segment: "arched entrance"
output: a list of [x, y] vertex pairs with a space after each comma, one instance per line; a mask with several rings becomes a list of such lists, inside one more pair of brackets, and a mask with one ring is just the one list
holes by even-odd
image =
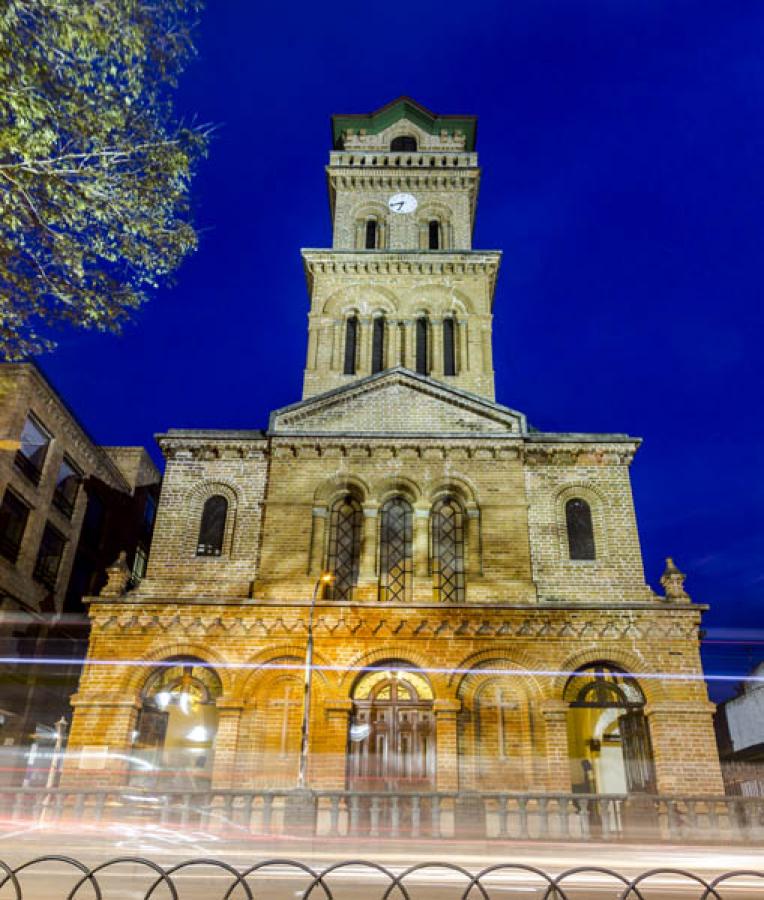
[[432, 688], [425, 677], [401, 661], [389, 661], [362, 675], [356, 683], [352, 692], [353, 705], [348, 740], [347, 784], [349, 790], [361, 791], [410, 792], [434, 790], [436, 751]]
[[570, 705], [568, 717], [568, 737], [573, 789], [579, 792], [606, 794], [621, 793], [656, 793], [654, 763], [649, 733], [644, 713], [645, 697], [634, 678], [608, 662], [596, 662], [581, 668], [571, 675], [564, 690], [564, 698]]
[[142, 702], [130, 756], [130, 783], [156, 787], [198, 789], [207, 789], [211, 781], [215, 739], [218, 725], [218, 714], [215, 702], [222, 692], [221, 680], [214, 671], [196, 658], [173, 658], [149, 675], [141, 695]]

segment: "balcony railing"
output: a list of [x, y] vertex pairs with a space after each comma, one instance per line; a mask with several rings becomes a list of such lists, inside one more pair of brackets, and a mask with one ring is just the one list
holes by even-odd
[[477, 168], [477, 154], [464, 152], [411, 152], [333, 151], [330, 155], [330, 166], [337, 167], [396, 168], [402, 167], [420, 169]]
[[689, 841], [764, 843], [764, 798], [729, 797], [515, 793], [503, 792], [416, 792], [412, 793], [276, 790], [153, 790], [123, 786], [105, 789], [56, 788], [0, 788], [0, 819], [70, 823], [118, 821], [142, 822], [236, 836], [297, 834], [339, 838], [349, 837], [558, 841], [602, 840]]

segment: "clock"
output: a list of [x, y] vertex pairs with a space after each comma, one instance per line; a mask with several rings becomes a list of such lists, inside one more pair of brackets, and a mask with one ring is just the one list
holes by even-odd
[[417, 201], [415, 197], [408, 193], [398, 193], [388, 198], [388, 206], [391, 211], [399, 214], [404, 213], [411, 213], [415, 211], [417, 207]]

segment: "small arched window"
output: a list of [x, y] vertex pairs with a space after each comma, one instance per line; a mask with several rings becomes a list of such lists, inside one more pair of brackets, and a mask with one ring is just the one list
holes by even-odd
[[334, 576], [327, 592], [332, 599], [343, 600], [351, 600], [353, 588], [358, 580], [363, 513], [360, 503], [351, 494], [339, 498], [333, 505], [331, 510], [327, 566], [327, 570]]
[[196, 552], [196, 556], [220, 556], [222, 552], [228, 505], [227, 499], [221, 495], [214, 495], [206, 499], [202, 512]]
[[459, 603], [464, 601], [465, 593], [465, 550], [464, 511], [456, 499], [449, 496], [440, 500], [433, 506], [431, 521], [432, 560], [436, 595], [441, 602]]
[[441, 240], [440, 225], [439, 221], [434, 219], [429, 221], [428, 228], [428, 246], [430, 250], [436, 250], [441, 249]]
[[574, 498], [567, 501], [565, 505], [565, 513], [569, 552], [570, 560], [594, 560], [596, 557], [592, 516], [589, 504], [581, 498]]
[[416, 321], [416, 372], [425, 375], [429, 374], [428, 358], [429, 356], [429, 319], [425, 316], [421, 316]]
[[414, 136], [406, 135], [393, 138], [390, 145], [390, 151], [417, 152], [417, 141]]
[[443, 357], [444, 375], [449, 376], [456, 376], [455, 319], [449, 316], [443, 320]]
[[372, 357], [372, 373], [376, 373], [381, 372], [384, 368], [385, 321], [384, 316], [379, 316], [374, 319], [373, 324]]
[[354, 315], [347, 319], [345, 331], [345, 341], [344, 364], [343, 372], [347, 375], [354, 375], [356, 371], [357, 345], [358, 331], [358, 318]]
[[376, 219], [371, 218], [366, 221], [365, 232], [365, 249], [376, 249], [378, 245], [378, 223]]

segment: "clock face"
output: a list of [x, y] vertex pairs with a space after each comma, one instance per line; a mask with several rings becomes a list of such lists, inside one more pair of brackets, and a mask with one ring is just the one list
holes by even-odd
[[395, 213], [413, 213], [417, 207], [417, 201], [415, 197], [408, 193], [398, 193], [388, 198], [388, 206], [391, 211]]

